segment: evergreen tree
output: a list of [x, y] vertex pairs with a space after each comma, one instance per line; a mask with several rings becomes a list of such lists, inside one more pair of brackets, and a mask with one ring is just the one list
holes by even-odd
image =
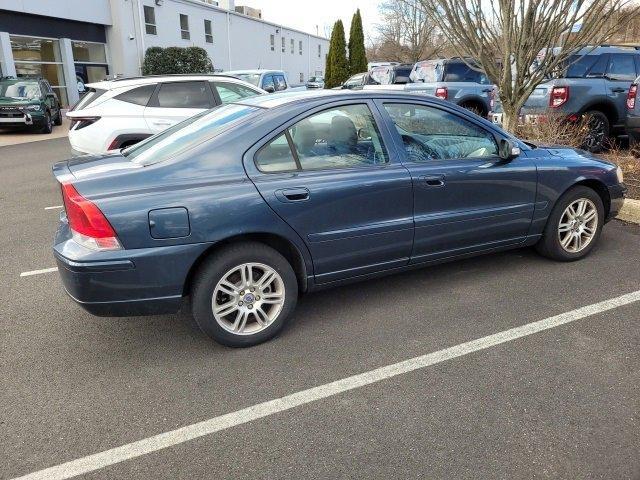
[[344, 29], [341, 19], [335, 23], [331, 36], [329, 50], [327, 58], [327, 64], [325, 68], [325, 84], [327, 88], [332, 88], [341, 85], [349, 76], [349, 66], [346, 51], [346, 43]]
[[353, 16], [351, 23], [348, 47], [349, 51], [349, 74], [352, 75], [367, 71], [367, 60], [365, 50], [364, 38], [361, 14], [358, 8], [356, 12]]

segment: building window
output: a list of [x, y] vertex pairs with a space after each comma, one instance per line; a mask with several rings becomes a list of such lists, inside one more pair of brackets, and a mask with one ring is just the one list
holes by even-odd
[[270, 37], [270, 47], [271, 51], [274, 51], [275, 47], [275, 35], [271, 34]]
[[107, 63], [105, 44], [99, 43], [87, 42], [79, 41], [72, 41], [72, 50], [75, 67], [76, 83], [79, 95], [86, 92], [85, 84], [101, 81], [108, 77], [109, 71]]
[[302, 55], [303, 51], [303, 45], [302, 41], [299, 41], [299, 54]]
[[284, 53], [286, 48], [285, 43], [285, 39], [284, 35], [281, 39], [281, 49], [282, 53]]
[[319, 43], [317, 51], [318, 58], [321, 58], [321, 46]]
[[145, 29], [147, 34], [153, 35], [157, 35], [157, 29], [155, 15], [155, 11], [154, 7], [144, 6], [144, 13]]
[[301, 83], [304, 82], [304, 74], [302, 73], [300, 73], [300, 80], [299, 80]]
[[206, 43], [213, 43], [212, 26], [211, 20], [209, 20], [205, 19], [204, 21], [205, 39]]
[[295, 42], [293, 38], [290, 41], [291, 50], [291, 54], [294, 54], [294, 50]]
[[183, 14], [179, 15], [180, 19], [181, 37], [181, 38], [185, 40], [189, 40], [190, 38], [189, 26], [188, 21], [188, 16]]

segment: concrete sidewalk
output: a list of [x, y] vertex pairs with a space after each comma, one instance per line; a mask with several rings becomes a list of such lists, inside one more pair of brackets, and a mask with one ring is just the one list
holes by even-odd
[[69, 129], [69, 120], [64, 116], [62, 126], [54, 126], [52, 134], [42, 134], [42, 133], [25, 130], [16, 130], [0, 128], [0, 147], [5, 146], [21, 144], [38, 141], [49, 140], [58, 138], [67, 137]]

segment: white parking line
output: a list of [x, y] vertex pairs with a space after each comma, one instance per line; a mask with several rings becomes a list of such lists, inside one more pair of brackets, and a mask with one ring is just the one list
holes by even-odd
[[441, 350], [305, 390], [183, 427], [81, 458], [15, 478], [12, 480], [65, 479], [100, 469], [115, 464], [236, 426], [285, 411], [308, 403], [323, 399], [410, 372], [550, 329], [625, 305], [640, 301], [640, 290], [614, 298], [586, 306], [558, 315], [517, 327]]
[[63, 208], [63, 205], [58, 205], [54, 206], [44, 207], [44, 210], [48, 210], [61, 209]]
[[29, 271], [20, 273], [20, 277], [24, 277], [29, 276], [41, 274], [54, 272], [58, 271], [58, 267], [51, 267], [53, 268], [48, 268], [39, 270]]

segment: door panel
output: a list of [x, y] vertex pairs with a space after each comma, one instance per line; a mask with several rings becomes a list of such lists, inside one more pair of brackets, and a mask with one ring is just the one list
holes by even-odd
[[418, 263], [435, 258], [475, 251], [501, 245], [516, 244], [524, 240], [528, 232], [533, 215], [536, 191], [537, 175], [535, 163], [524, 154], [508, 163], [497, 157], [497, 146], [494, 134], [483, 127], [453, 112], [434, 106], [416, 103], [380, 102], [381, 111], [389, 115], [395, 127], [396, 143], [402, 146], [405, 156], [405, 165], [410, 171], [414, 188], [414, 205], [415, 237], [411, 263]]
[[159, 88], [152, 96], [145, 110], [144, 116], [149, 129], [155, 134], [183, 120], [214, 106], [213, 94], [206, 81], [185, 81], [183, 82], [176, 82], [162, 83]]
[[629, 88], [631, 84], [636, 78], [635, 59], [633, 54], [611, 54], [605, 80], [609, 97], [614, 101], [619, 119], [624, 119], [626, 116], [626, 100]]
[[413, 242], [413, 199], [411, 178], [407, 169], [397, 162], [393, 153], [389, 155], [381, 141], [381, 135], [367, 104], [344, 105], [316, 113], [290, 126], [283, 133], [263, 147], [255, 156], [256, 163], [261, 172], [255, 174], [248, 168], [251, 177], [267, 204], [299, 234], [308, 247], [313, 259], [316, 282], [323, 283], [408, 264]]

